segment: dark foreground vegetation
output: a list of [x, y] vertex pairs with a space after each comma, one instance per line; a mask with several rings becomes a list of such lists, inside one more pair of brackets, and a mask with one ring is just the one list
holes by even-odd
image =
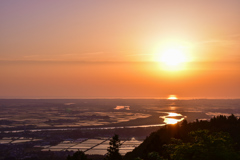
[[235, 160], [240, 159], [240, 119], [232, 115], [228, 117], [220, 115], [222, 116], [214, 117], [209, 121], [200, 121], [196, 120], [196, 122], [189, 123], [185, 120], [180, 124], [172, 125], [168, 125], [151, 134], [142, 144], [131, 152], [125, 155], [124, 159], [129, 160], [137, 159], [138, 160], [144, 159], [145, 160], [160, 160], [164, 159], [175, 160], [216, 160], [214, 159], [223, 160]]

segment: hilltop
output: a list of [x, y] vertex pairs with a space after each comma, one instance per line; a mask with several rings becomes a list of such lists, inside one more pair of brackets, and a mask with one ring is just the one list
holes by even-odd
[[227, 117], [222, 115], [215, 117], [211, 118], [210, 121], [202, 121], [197, 120], [194, 122], [189, 123], [185, 120], [180, 124], [171, 125], [167, 125], [152, 133], [148, 136], [140, 146], [136, 148], [131, 152], [125, 155], [124, 159], [129, 160], [137, 159], [152, 160], [171, 159], [169, 160], [196, 159], [220, 159], [224, 160], [231, 159], [240, 159], [240, 118], [238, 118], [232, 114], [231, 116]]

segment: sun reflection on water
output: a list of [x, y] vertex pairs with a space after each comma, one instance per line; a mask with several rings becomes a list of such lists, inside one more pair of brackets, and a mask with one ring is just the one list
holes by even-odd
[[169, 115], [167, 116], [182, 116], [182, 115], [178, 113], [174, 113], [170, 112], [168, 113]]
[[166, 116], [161, 116], [159, 117], [164, 119], [164, 123], [169, 124], [175, 124], [182, 121], [183, 119], [184, 121], [184, 117], [180, 114], [178, 113], [168, 112], [168, 115]]
[[168, 95], [170, 96], [166, 99], [171, 100], [177, 100], [178, 99], [176, 95]]
[[164, 121], [166, 124], [175, 124], [179, 121], [177, 119], [171, 118], [165, 118]]

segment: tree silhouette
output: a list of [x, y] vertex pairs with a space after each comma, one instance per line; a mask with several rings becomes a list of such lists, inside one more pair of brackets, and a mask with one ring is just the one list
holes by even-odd
[[119, 136], [115, 134], [112, 138], [109, 143], [110, 147], [107, 149], [108, 153], [106, 155], [105, 160], [122, 160], [122, 157], [119, 152], [119, 149], [121, 145], [119, 138]]
[[157, 153], [159, 152], [152, 152], [148, 153], [148, 155], [147, 160], [165, 160]]
[[78, 151], [74, 153], [73, 156], [68, 155], [67, 160], [89, 160], [85, 154], [85, 153], [81, 151]]
[[171, 159], [176, 160], [199, 160], [203, 159], [207, 160], [211, 160], [215, 159], [222, 160], [239, 159], [238, 155], [233, 151], [232, 143], [230, 137], [228, 133], [220, 132], [209, 134], [211, 133], [207, 130], [200, 130], [196, 131], [190, 132], [190, 136], [193, 137], [191, 141], [187, 143], [183, 143], [182, 140], [178, 139], [173, 139], [173, 143], [171, 144], [165, 145], [167, 149], [170, 154]]

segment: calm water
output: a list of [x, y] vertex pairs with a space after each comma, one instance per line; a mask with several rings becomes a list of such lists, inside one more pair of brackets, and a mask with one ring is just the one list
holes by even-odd
[[[167, 124], [173, 124], [186, 119], [189, 121], [193, 121], [197, 119], [202, 120], [209, 120], [212, 116], [224, 115], [228, 116], [232, 114], [239, 117], [240, 115], [240, 99], [230, 100], [208, 100], [204, 99], [198, 100], [174, 100], [152, 99], [83, 99], [79, 100], [73, 99], [60, 99], [56, 100], [0, 100], [0, 128], [3, 134], [13, 132], [17, 133], [26, 130], [34, 132], [49, 131], [80, 130], [83, 132], [93, 130], [94, 134], [96, 129], [101, 129], [107, 136], [114, 129], [127, 129], [137, 128], [158, 127]], [[0, 144], [21, 143], [26, 143], [36, 141], [37, 146], [43, 147], [42, 151], [66, 151], [64, 150], [73, 151], [81, 150], [88, 154], [98, 154], [102, 155], [106, 154], [109, 143], [109, 137], [106, 139], [87, 139], [83, 140], [79, 137], [81, 140], [77, 139], [67, 141], [63, 139], [57, 145], [42, 145], [40, 139], [29, 138], [25, 139], [17, 138], [14, 141], [11, 136], [0, 140]], [[120, 152], [123, 155], [131, 151], [140, 144], [142, 143], [142, 140], [137, 140], [133, 138], [130, 140], [124, 140]]]
[[32, 99], [26, 100], [23, 99], [19, 100], [10, 100], [12, 99], [5, 100], [1, 99], [0, 102], [0, 107], [1, 111], [0, 116], [0, 127], [6, 131], [12, 128], [24, 126], [28, 126], [32, 131], [46, 130], [56, 130], [57, 127], [59, 130], [79, 128], [86, 129], [93, 129], [97, 128], [104, 129], [127, 128], [161, 126], [167, 124], [172, 124], [185, 119], [189, 121], [193, 121], [197, 119], [202, 120], [207, 120], [214, 116], [223, 115], [228, 116], [232, 114], [236, 116], [240, 116], [240, 99], [222, 99], [210, 100], [206, 99], [192, 100], [176, 100], [154, 99], [72, 99], [36, 100]]

